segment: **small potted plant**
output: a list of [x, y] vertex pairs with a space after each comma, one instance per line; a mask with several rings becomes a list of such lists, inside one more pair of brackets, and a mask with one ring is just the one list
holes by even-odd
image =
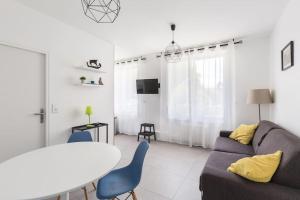
[[82, 76], [81, 75], [80, 80], [83, 85], [84, 81], [85, 83], [86, 77]]

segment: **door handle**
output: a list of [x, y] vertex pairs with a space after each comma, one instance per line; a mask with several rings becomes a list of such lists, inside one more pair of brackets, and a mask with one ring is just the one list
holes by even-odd
[[45, 109], [40, 109], [40, 112], [38, 113], [34, 113], [34, 115], [39, 116], [40, 116], [40, 123], [44, 123], [45, 115], [46, 114], [44, 110]]

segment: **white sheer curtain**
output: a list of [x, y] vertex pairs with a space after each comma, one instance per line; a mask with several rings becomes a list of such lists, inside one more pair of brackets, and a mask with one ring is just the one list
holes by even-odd
[[185, 54], [180, 62], [174, 63], [166, 63], [162, 58], [161, 71], [161, 98], [160, 131], [160, 139], [177, 143], [200, 146], [207, 148], [212, 148], [220, 129], [228, 129], [232, 127], [233, 99], [232, 74], [234, 71], [234, 48], [232, 43], [228, 47], [224, 48], [217, 47], [213, 50], [208, 49], [202, 52], [198, 52], [191, 54]]
[[138, 73], [138, 66], [136, 62], [132, 62], [130, 63], [126, 63], [118, 65], [115, 68], [115, 108], [115, 115], [117, 116], [119, 132], [129, 134], [136, 134], [138, 130], [139, 125], [138, 114], [138, 98], [136, 90], [136, 81]]

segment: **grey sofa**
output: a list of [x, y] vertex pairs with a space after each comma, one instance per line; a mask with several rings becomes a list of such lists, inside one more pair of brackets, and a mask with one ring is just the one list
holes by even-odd
[[[202, 200], [300, 200], [300, 139], [274, 123], [267, 121], [261, 121], [256, 131], [253, 139], [251, 145], [243, 145], [229, 138], [231, 131], [221, 131], [220, 136], [216, 139], [215, 148], [210, 155], [207, 161], [200, 177], [200, 185], [199, 187], [202, 193]], [[278, 150], [282, 150], [283, 153], [280, 165], [277, 170], [270, 183], [256, 183], [243, 178], [227, 171], [228, 166], [232, 163], [242, 158], [257, 155], [273, 153]]]

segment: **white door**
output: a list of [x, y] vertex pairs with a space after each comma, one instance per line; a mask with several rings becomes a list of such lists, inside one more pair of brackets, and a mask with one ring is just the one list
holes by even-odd
[[45, 115], [38, 115], [42, 109], [45, 110], [45, 81], [46, 55], [28, 50], [13, 47], [0, 44], [0, 126], [0, 162], [20, 154], [45, 146], [45, 118], [41, 122], [41, 117], [45, 117]]

